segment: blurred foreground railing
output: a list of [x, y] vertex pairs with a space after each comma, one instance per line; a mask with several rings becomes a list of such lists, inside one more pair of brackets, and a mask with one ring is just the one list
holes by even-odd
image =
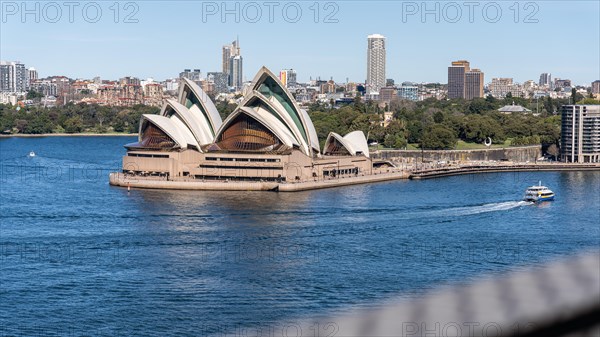
[[[402, 301], [369, 311], [360, 311], [340, 317], [333, 317], [298, 325], [288, 326], [282, 324], [281, 336], [315, 336], [362, 337], [409, 336], [413, 337], [454, 336], [549, 336], [600, 336], [600, 252], [590, 252], [544, 265], [476, 281], [468, 286], [460, 286], [438, 290], [411, 301]], [[274, 336], [279, 334], [272, 330]]]

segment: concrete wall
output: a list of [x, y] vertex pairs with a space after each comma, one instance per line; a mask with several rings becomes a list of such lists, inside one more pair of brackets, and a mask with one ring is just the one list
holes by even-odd
[[424, 150], [423, 152], [419, 150], [383, 150], [372, 152], [373, 159], [383, 159], [410, 163], [411, 162], [420, 161], [422, 156], [425, 161], [489, 161], [493, 160], [498, 161], [507, 160], [517, 162], [535, 162], [537, 158], [541, 157], [541, 146], [527, 146], [523, 147], [514, 147], [493, 149], [469, 150]]

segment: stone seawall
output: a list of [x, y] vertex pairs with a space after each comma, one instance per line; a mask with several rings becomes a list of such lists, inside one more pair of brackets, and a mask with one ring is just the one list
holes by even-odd
[[424, 161], [444, 161], [448, 162], [473, 161], [500, 161], [523, 162], [535, 162], [537, 158], [541, 157], [541, 146], [526, 146], [524, 147], [515, 147], [469, 150], [426, 150], [422, 151], [418, 150], [385, 150], [375, 151], [371, 153], [372, 158], [377, 159], [388, 160], [407, 163], [420, 162], [422, 157]]

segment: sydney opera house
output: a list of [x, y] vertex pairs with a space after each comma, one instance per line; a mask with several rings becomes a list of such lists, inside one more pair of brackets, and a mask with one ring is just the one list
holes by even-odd
[[125, 145], [127, 152], [123, 158], [122, 172], [111, 174], [110, 183], [114, 185], [152, 188], [281, 190], [296, 185], [301, 189], [328, 187], [324, 183], [340, 182], [339, 185], [372, 181], [369, 176], [378, 176], [380, 181], [395, 171], [390, 164], [374, 162], [370, 157], [367, 141], [362, 131], [355, 131], [343, 136], [330, 132], [322, 149], [314, 126], [307, 112], [299, 107], [292, 95], [272, 72], [264, 67], [256, 75], [238, 107], [223, 121], [214, 104], [195, 82], [183, 78], [177, 100], [166, 100], [159, 115], [146, 114], [141, 117], [137, 142]]

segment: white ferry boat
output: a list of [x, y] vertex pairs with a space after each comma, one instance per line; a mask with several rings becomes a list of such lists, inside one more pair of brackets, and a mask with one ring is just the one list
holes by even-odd
[[552, 191], [547, 187], [542, 185], [540, 180], [539, 185], [530, 187], [526, 190], [524, 198], [525, 201], [536, 202], [547, 201], [554, 200], [555, 195], [553, 191]]

